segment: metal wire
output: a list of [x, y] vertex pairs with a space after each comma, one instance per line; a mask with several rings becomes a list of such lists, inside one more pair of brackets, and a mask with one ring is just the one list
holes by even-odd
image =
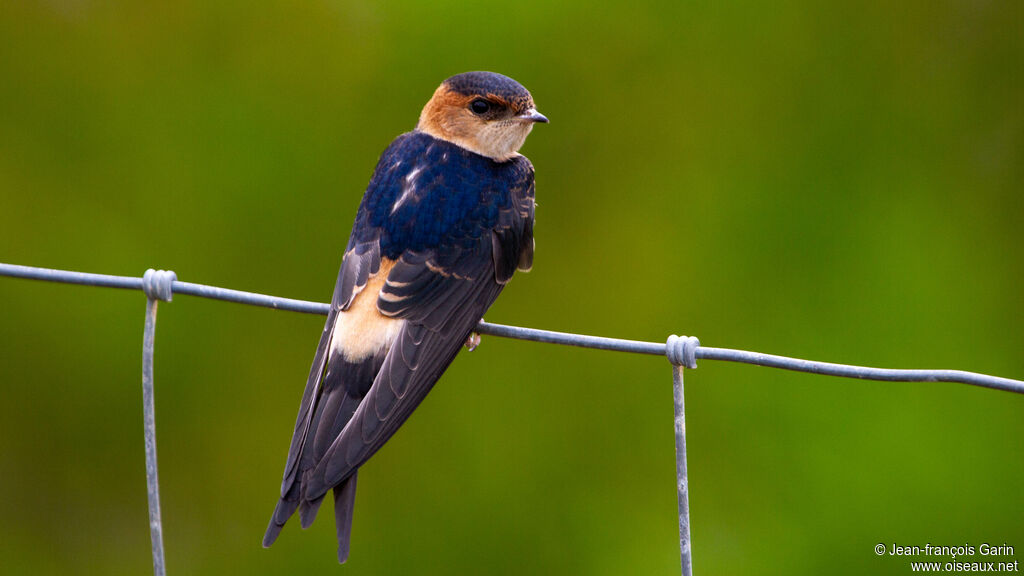
[[[480, 334], [532, 341], [623, 352], [666, 356], [673, 366], [677, 477], [681, 563], [683, 576], [692, 575], [685, 432], [685, 409], [683, 385], [684, 368], [697, 368], [696, 359], [729, 361], [824, 375], [887, 381], [955, 382], [1024, 394], [1024, 381], [956, 370], [927, 370], [883, 369], [813, 361], [740, 350], [700, 346], [698, 338], [670, 336], [666, 343], [659, 343], [617, 339], [493, 324], [481, 321], [476, 330]], [[327, 315], [330, 305], [178, 281], [172, 272], [148, 270], [143, 278], [84, 273], [23, 266], [0, 263], [0, 275], [13, 277], [83, 285], [141, 290], [147, 294], [147, 310], [144, 337], [143, 374], [147, 475], [154, 571], [157, 576], [165, 575], [156, 455], [153, 391], [153, 354], [157, 300], [169, 300], [176, 293], [303, 313]]]
[[[887, 381], [954, 382], [1009, 391], [1024, 394], [1024, 382], [1017, 380], [958, 370], [883, 369], [806, 360], [782, 356], [733, 349], [698, 346], [695, 350], [695, 357], [701, 359], [737, 362], [810, 373], [852, 378]], [[476, 330], [480, 334], [539, 342], [651, 355], [666, 355], [669, 350], [667, 344], [582, 335], [481, 322]], [[324, 315], [329, 311], [329, 304], [278, 297], [174, 280], [172, 284], [173, 293], [190, 295], [282, 310]], [[0, 263], [0, 276], [5, 276], [73, 284], [143, 290], [143, 278], [77, 272], [22, 266]]]
[[479, 334], [510, 338], [536, 342], [557, 344], [596, 349], [655, 355], [666, 355], [666, 344], [601, 337], [534, 329], [481, 322], [476, 330]]
[[146, 313], [143, 343], [143, 395], [144, 429], [147, 482], [147, 490], [154, 571], [155, 576], [165, 576], [166, 572], [162, 534], [156, 444], [154, 388], [153, 381], [153, 361], [155, 338], [155, 330], [158, 302], [155, 298], [147, 298]]
[[[206, 298], [233, 302], [282, 310], [324, 315], [329, 312], [329, 304], [290, 299], [174, 280], [171, 285], [172, 292], [178, 294], [186, 294]], [[144, 279], [139, 277], [116, 276], [32, 267], [0, 263], [0, 276], [5, 276], [71, 284], [139, 290], [144, 290]]]
[[141, 288], [147, 297], [143, 344], [142, 370], [145, 456], [147, 477], [147, 496], [148, 500], [152, 551], [155, 576], [165, 576], [166, 572], [160, 505], [156, 441], [154, 383], [153, 371], [156, 322], [159, 301], [173, 301], [172, 285], [176, 278], [175, 272], [149, 269], [143, 275]]
[[688, 491], [688, 475], [687, 470], [686, 447], [685, 405], [684, 396], [684, 366], [679, 364], [673, 364], [673, 383], [675, 436], [677, 479], [677, 491], [679, 522], [679, 534], [682, 576], [692, 576], [692, 572]]
[[[698, 345], [692, 348], [695, 358], [743, 363], [810, 373], [869, 380], [917, 382], [955, 382], [1024, 394], [1024, 381], [958, 370], [884, 369], [815, 361], [733, 349], [708, 347]], [[651, 355], [669, 355], [673, 350], [668, 344], [582, 335], [481, 322], [476, 330], [481, 334], [539, 342]], [[329, 311], [329, 304], [290, 299], [174, 280], [171, 285], [174, 293], [190, 295], [282, 310], [324, 315]], [[6, 276], [74, 284], [143, 290], [143, 278], [105, 275], [39, 268], [0, 263], [0, 276]], [[675, 363], [683, 363], [682, 359], [670, 358]]]
[[696, 350], [696, 358], [743, 363], [815, 374], [884, 381], [919, 382], [954, 382], [995, 389], [1024, 394], [1024, 382], [1011, 379], [958, 370], [888, 369], [866, 367], [798, 359], [775, 355], [731, 349], [707, 347], [702, 346]]

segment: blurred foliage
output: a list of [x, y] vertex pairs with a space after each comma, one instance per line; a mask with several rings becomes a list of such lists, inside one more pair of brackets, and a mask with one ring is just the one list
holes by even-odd
[[[12, 1], [0, 5], [0, 262], [139, 276], [148, 267], [172, 269], [184, 280], [320, 301], [328, 300], [355, 209], [378, 155], [393, 137], [414, 127], [420, 108], [443, 78], [470, 69], [498, 70], [526, 84], [552, 124], [537, 127], [524, 149], [538, 170], [537, 260], [533, 273], [518, 277], [486, 317], [490, 321], [648, 340], [685, 332], [713, 345], [880, 366], [956, 368], [1024, 377], [1024, 4], [1010, 0], [924, 2], [631, 2], [616, 6], [579, 2], [472, 5], [460, 3]], [[323, 319], [182, 297], [161, 306], [156, 360], [157, 416], [168, 566], [171, 574], [670, 574], [678, 572], [670, 367], [657, 359], [485, 338], [481, 350], [461, 356], [403, 430], [362, 470], [350, 565], [337, 567], [330, 509], [304, 534], [291, 524], [269, 552], [259, 542], [273, 507], [299, 397]], [[694, 560], [698, 574], [907, 574], [906, 561], [874, 556], [874, 544], [1004, 543], [1024, 549], [1024, 397], [955, 385], [857, 382], [706, 362], [686, 379]], [[141, 574], [150, 571], [139, 386], [144, 299], [142, 294], [0, 279], [0, 572], [7, 574]]]

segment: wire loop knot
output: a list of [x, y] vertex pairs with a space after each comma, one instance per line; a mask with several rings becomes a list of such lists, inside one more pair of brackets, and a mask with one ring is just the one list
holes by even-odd
[[696, 349], [701, 346], [698, 338], [690, 336], [691, 337], [671, 335], [668, 339], [666, 345], [666, 355], [669, 361], [675, 365], [680, 365], [690, 369], [697, 369], [696, 358]]
[[144, 292], [149, 299], [158, 300], [169, 302], [172, 300], [172, 283], [177, 280], [175, 272], [171, 271], [149, 269], [144, 273], [142, 288]]

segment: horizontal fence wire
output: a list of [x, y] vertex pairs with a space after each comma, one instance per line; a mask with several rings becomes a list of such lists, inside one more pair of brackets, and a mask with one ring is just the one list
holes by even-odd
[[[913, 382], [954, 382], [1024, 394], [1024, 381], [958, 370], [893, 369], [876, 368], [807, 360], [749, 351], [702, 346], [693, 338], [680, 344], [693, 359], [702, 359], [742, 363], [808, 373], [869, 380]], [[591, 336], [481, 322], [475, 330], [481, 334], [530, 341], [623, 352], [667, 356], [676, 364], [687, 363], [673, 353], [671, 342], [660, 343]], [[174, 280], [171, 284], [173, 294], [183, 294], [281, 310], [324, 315], [329, 311], [330, 304], [292, 299]], [[76, 272], [0, 263], [0, 276], [5, 276], [73, 284], [138, 290], [144, 290], [143, 278]], [[690, 362], [688, 367], [694, 368], [696, 363]]]

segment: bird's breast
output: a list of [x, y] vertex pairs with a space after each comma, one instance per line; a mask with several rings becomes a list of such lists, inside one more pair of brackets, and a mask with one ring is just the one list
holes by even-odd
[[353, 363], [359, 362], [379, 353], [387, 352], [406, 321], [381, 315], [377, 307], [377, 299], [394, 262], [383, 258], [379, 272], [367, 280], [366, 286], [357, 294], [349, 308], [339, 313], [334, 324], [332, 339], [332, 354], [341, 353], [346, 361]]

